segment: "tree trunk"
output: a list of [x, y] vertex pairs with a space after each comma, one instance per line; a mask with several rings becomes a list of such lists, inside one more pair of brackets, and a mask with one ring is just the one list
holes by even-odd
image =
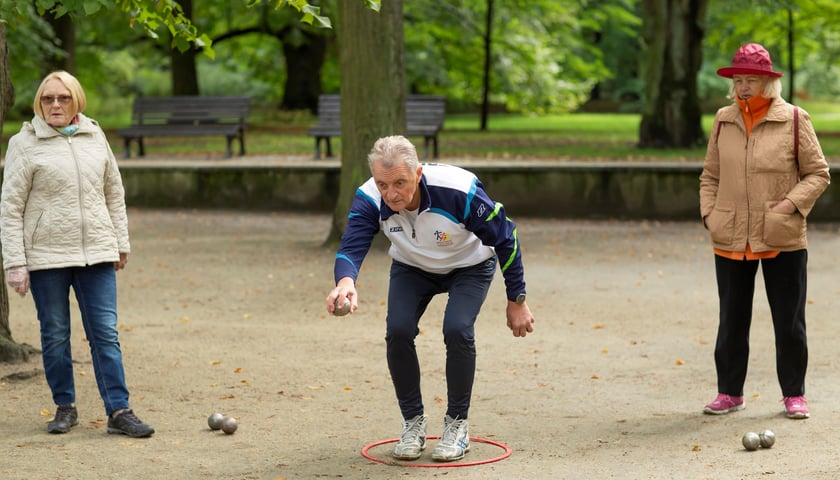
[[697, 93], [697, 77], [702, 61], [702, 38], [704, 32], [702, 26], [708, 0], [643, 0], [643, 38], [646, 46], [643, 56], [644, 75], [647, 82], [645, 103], [639, 134], [639, 148], [688, 148], [705, 144], [706, 140], [701, 123], [702, 114]]
[[366, 157], [374, 142], [380, 137], [405, 132], [405, 83], [403, 25], [402, 20], [403, 0], [382, 2], [380, 12], [369, 10], [362, 1], [339, 1], [339, 24], [338, 28], [340, 51], [341, 99], [341, 172], [338, 198], [327, 244], [334, 244], [338, 242], [346, 226], [348, 213], [357, 187], [371, 176]]
[[[0, 272], [0, 362], [20, 363], [28, 360], [28, 356], [36, 350], [26, 344], [18, 344], [13, 340], [9, 322], [9, 308], [8, 293], [4, 272]], [[3, 125], [6, 114], [14, 104], [15, 94], [9, 71], [10, 64], [8, 48], [6, 38], [6, 22], [0, 19], [0, 135], [2, 135]]]
[[[199, 89], [196, 65], [195, 60], [197, 52], [192, 46], [182, 53], [178, 48], [170, 47], [170, 57], [171, 79], [172, 95], [199, 95]], [[192, 0], [181, 0], [180, 2], [184, 16], [192, 21]]]
[[492, 56], [491, 52], [492, 42], [493, 3], [493, 0], [487, 0], [487, 6], [485, 18], [484, 55], [483, 85], [480, 126], [480, 131], [487, 131], [488, 126], [489, 108], [490, 79]]
[[314, 114], [317, 113], [318, 96], [322, 93], [321, 70], [325, 61], [327, 40], [325, 36], [305, 32], [301, 32], [306, 40], [300, 44], [295, 44], [288, 40], [281, 39], [286, 66], [287, 74], [281, 108], [287, 110], [308, 110]]
[[170, 53], [171, 80], [172, 95], [199, 95], [199, 90], [195, 59], [196, 55], [195, 50], [191, 49], [181, 52], [176, 48], [171, 48]]
[[72, 18], [68, 13], [58, 18], [57, 19], [52, 11], [45, 13], [44, 18], [51, 26], [59, 42], [59, 47], [65, 52], [65, 56], [56, 56], [48, 58], [49, 64], [45, 66], [45, 75], [53, 71], [60, 70], [64, 70], [72, 74], [76, 75], [75, 54], [76, 39], [75, 36], [75, 26]]

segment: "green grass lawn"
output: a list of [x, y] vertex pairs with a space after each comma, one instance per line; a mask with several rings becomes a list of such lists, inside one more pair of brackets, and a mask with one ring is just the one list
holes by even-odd
[[[684, 149], [640, 149], [636, 147], [640, 118], [638, 114], [575, 113], [538, 116], [507, 114], [491, 114], [487, 131], [479, 131], [479, 118], [477, 114], [447, 114], [444, 130], [439, 137], [441, 159], [465, 157], [498, 159], [533, 158], [551, 158], [599, 161], [702, 161], [706, 148]], [[246, 137], [247, 154], [270, 155], [312, 155], [315, 141], [306, 134], [306, 128], [316, 120], [310, 115], [292, 114], [281, 116], [274, 112], [254, 111]], [[840, 104], [811, 102], [801, 102], [801, 106], [809, 112], [827, 159], [840, 161]], [[146, 138], [147, 155], [163, 154], [180, 156], [206, 155], [224, 151], [225, 141], [220, 137], [191, 137], [187, 138]], [[128, 121], [127, 117], [118, 119], [98, 119], [105, 127], [115, 153], [122, 157], [123, 145], [114, 130]], [[20, 128], [20, 121], [4, 123], [2, 146], [4, 152], [7, 139]], [[703, 119], [703, 129], [709, 133], [714, 116], [706, 115]], [[340, 153], [340, 138], [333, 140], [333, 149]], [[411, 139], [422, 149], [422, 138]]]

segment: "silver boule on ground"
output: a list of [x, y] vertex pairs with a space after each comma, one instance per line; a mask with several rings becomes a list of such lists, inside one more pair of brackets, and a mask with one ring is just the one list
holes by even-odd
[[753, 451], [758, 449], [760, 445], [760, 438], [758, 434], [754, 432], [746, 432], [742, 438], [742, 443], [745, 449], [749, 451]]

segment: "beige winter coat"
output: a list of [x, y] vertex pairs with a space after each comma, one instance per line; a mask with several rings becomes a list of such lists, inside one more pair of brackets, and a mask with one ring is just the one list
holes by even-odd
[[[736, 252], [744, 252], [748, 242], [753, 252], [799, 250], [807, 247], [806, 230], [806, 219], [818, 198], [830, 183], [829, 169], [807, 112], [799, 108], [798, 163], [795, 159], [794, 147], [795, 143], [793, 106], [778, 97], [772, 102], [765, 117], [756, 124], [747, 139], [743, 117], [737, 104], [721, 108], [717, 113], [713, 124], [700, 182], [700, 212], [715, 248]], [[798, 211], [790, 215], [770, 212], [770, 207], [786, 198], [790, 199]]]
[[5, 269], [25, 265], [31, 270], [84, 266], [118, 261], [120, 252], [129, 253], [130, 249], [124, 191], [118, 166], [103, 131], [94, 120], [79, 113], [79, 130], [71, 137], [64, 136], [49, 126], [41, 117], [35, 116], [31, 122], [24, 122], [20, 131], [10, 139], [5, 159], [3, 184], [0, 199], [0, 234]]

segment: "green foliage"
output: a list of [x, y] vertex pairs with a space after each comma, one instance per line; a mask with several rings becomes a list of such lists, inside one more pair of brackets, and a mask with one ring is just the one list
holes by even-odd
[[[91, 107], [110, 116], [112, 110], [123, 108], [121, 100], [139, 94], [169, 94], [169, 48], [200, 47], [216, 56], [197, 56], [201, 92], [253, 94], [267, 105], [278, 104], [287, 75], [282, 50], [283, 44], [301, 44], [311, 35], [326, 35], [328, 49], [321, 80], [325, 92], [339, 91], [340, 77], [334, 29], [323, 28], [334, 24], [336, 0], [313, 2], [298, 0], [194, 1], [193, 20], [185, 19], [176, 1], [165, 0], [0, 0], [0, 17], [9, 20], [10, 72], [17, 91], [16, 115], [24, 117], [48, 59], [62, 53], [49, 27], [36, 12], [52, 9], [85, 20], [76, 22], [78, 76], [90, 90]], [[642, 99], [644, 81], [639, 72], [640, 35], [639, 0], [524, 0], [494, 1], [491, 98], [494, 110], [540, 114], [574, 111], [596, 91], [602, 100], [634, 109]], [[707, 16], [703, 67], [697, 80], [706, 113], [725, 103], [728, 84], [714, 73], [730, 61], [739, 44], [756, 40], [769, 47], [777, 68], [787, 70], [787, 7], [794, 13], [796, 41], [795, 64], [799, 98], [835, 98], [839, 95], [840, 45], [840, 2], [829, 0], [710, 0]], [[406, 79], [409, 92], [445, 94], [450, 112], [471, 111], [481, 102], [486, 0], [413, 0], [405, 2]], [[358, 0], [377, 11], [382, 3], [374, 0]]]
[[[294, 8], [301, 13], [300, 22], [310, 25], [316, 25], [322, 28], [332, 29], [332, 24], [329, 17], [320, 15], [320, 7], [314, 5], [310, 5], [307, 0], [276, 0], [275, 9], [279, 10], [287, 5]], [[368, 7], [379, 12], [380, 0], [365, 0]], [[249, 0], [249, 7], [259, 5], [264, 0]]]
[[[840, 71], [837, 60], [840, 55], [840, 34], [835, 26], [840, 22], [840, 4], [834, 0], [810, 0], [806, 2], [791, 0], [711, 0], [706, 22], [707, 30], [704, 55], [706, 62], [719, 68], [731, 64], [732, 56], [739, 46], [751, 42], [759, 43], [766, 47], [771, 54], [775, 69], [788, 73], [792, 64], [796, 70], [796, 84], [797, 96], [835, 98], [840, 94], [840, 86], [835, 79]], [[794, 42], [794, 58], [790, 58], [788, 51], [788, 31], [791, 18], [793, 22]], [[784, 88], [788, 87], [783, 78]]]
[[[603, 52], [591, 42], [592, 31], [623, 28], [639, 20], [631, 13], [627, 13], [627, 2], [610, 0], [590, 5], [591, 2], [558, 2], [551, 0], [534, 0], [526, 2], [495, 2], [492, 27], [492, 41], [491, 101], [509, 111], [538, 113], [573, 110], [586, 101], [593, 86], [611, 75], [603, 64]], [[453, 105], [475, 105], [481, 102], [483, 76], [486, 0], [463, 0], [444, 2], [429, 0], [406, 2], [405, 37], [409, 90], [426, 93], [445, 93]]]

